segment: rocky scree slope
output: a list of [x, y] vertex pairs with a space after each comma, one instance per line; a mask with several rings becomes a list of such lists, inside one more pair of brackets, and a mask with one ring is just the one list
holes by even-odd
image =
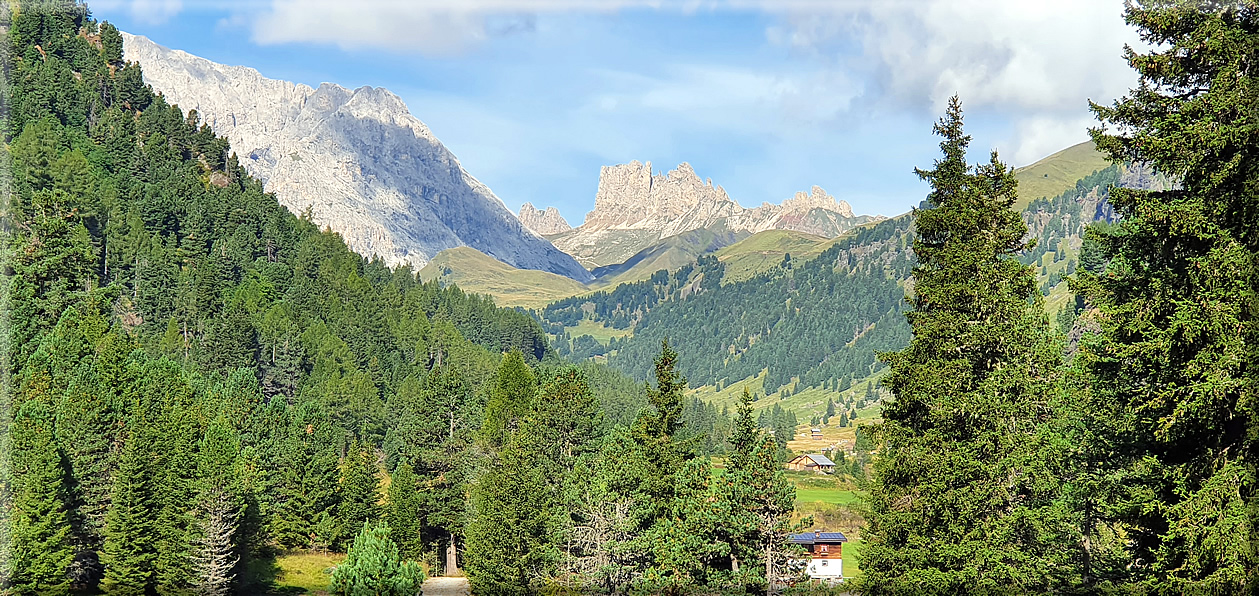
[[251, 68], [218, 64], [182, 51], [165, 48], [144, 37], [124, 34], [125, 58], [141, 63], [147, 83], [183, 109], [193, 109], [215, 132], [228, 138], [242, 165], [295, 214], [309, 213], [312, 220], [341, 234], [350, 248], [363, 255], [378, 255], [389, 264], [420, 268], [441, 250], [468, 245], [518, 268], [544, 270], [587, 282], [592, 275], [569, 256], [523, 226], [492, 191], [462, 168], [456, 158], [396, 95], [382, 88], [362, 87], [353, 91], [327, 82], [317, 88], [268, 78]]

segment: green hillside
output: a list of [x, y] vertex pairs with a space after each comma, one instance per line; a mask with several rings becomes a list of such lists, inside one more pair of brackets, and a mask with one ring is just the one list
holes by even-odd
[[1098, 152], [1090, 140], [1059, 151], [1032, 164], [1017, 169], [1015, 173], [1019, 183], [1019, 203], [1015, 208], [1024, 208], [1032, 201], [1039, 198], [1052, 198], [1074, 187], [1077, 181], [1097, 171], [1105, 169], [1111, 165], [1102, 154]]
[[728, 283], [746, 280], [781, 263], [784, 257], [789, 254], [795, 259], [807, 260], [819, 254], [828, 239], [810, 234], [787, 230], [768, 230], [756, 234], [719, 250], [714, 254], [725, 266], [724, 283]]
[[499, 307], [541, 308], [550, 302], [589, 291], [586, 286], [570, 278], [543, 271], [519, 269], [513, 267], [470, 247], [459, 247], [442, 251], [418, 273], [425, 282], [436, 280], [444, 285], [455, 284], [464, 291], [492, 296]]
[[631, 283], [646, 280], [659, 270], [675, 270], [685, 265], [694, 263], [699, 256], [711, 253], [733, 244], [749, 236], [748, 232], [730, 232], [722, 230], [704, 229], [697, 229], [661, 240], [641, 250], [621, 263], [599, 267], [592, 270], [597, 280], [590, 285], [596, 288], [611, 288], [626, 283]]
[[[901, 348], [909, 337], [903, 314], [905, 287], [913, 266], [913, 217], [908, 214], [857, 229], [829, 242], [795, 233], [767, 232], [743, 240], [673, 271], [657, 271], [648, 279], [552, 303], [539, 313], [558, 353], [570, 358], [598, 357], [636, 377], [645, 379], [660, 341], [668, 338], [682, 353], [681, 366], [696, 394], [720, 404], [734, 398], [730, 388], [751, 380], [762, 395], [781, 393], [792, 411], [806, 415], [831, 395], [879, 373], [883, 366], [874, 354]], [[1109, 185], [1119, 182], [1122, 169], [1110, 166], [1077, 180], [1055, 198], [1030, 201], [1023, 214], [1037, 245], [1019, 258], [1035, 268], [1050, 315], [1071, 304], [1064, 279], [1079, 266], [1084, 227], [1110, 213], [1104, 205]], [[601, 338], [582, 338], [583, 329], [599, 329]], [[612, 338], [612, 330], [628, 334]]]

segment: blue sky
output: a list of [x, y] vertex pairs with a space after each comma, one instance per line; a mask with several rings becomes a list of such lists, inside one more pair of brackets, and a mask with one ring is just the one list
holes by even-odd
[[1138, 42], [1122, 19], [1122, 2], [1109, 0], [1009, 1], [1001, 0], [540, 0], [260, 0], [253, 2], [174, 0], [106, 0], [89, 3], [96, 17], [165, 45], [223, 63], [251, 66], [266, 76], [313, 85], [328, 81], [348, 87], [383, 86], [397, 93], [474, 174], [515, 210], [522, 202], [556, 206], [574, 226], [593, 205], [600, 166], [639, 160], [666, 171], [684, 160], [747, 207], [782, 200], [815, 184], [851, 204], [858, 213], [898, 214], [920, 201], [926, 188], [912, 173], [915, 166], [929, 167], [938, 150], [931, 128], [949, 94], [960, 93], [973, 142], [971, 161], [986, 161], [988, 149], [997, 148], [1007, 163], [1020, 166], [1087, 138], [1087, 99], [1108, 103], [1123, 94], [1136, 80], [1122, 59], [1122, 44]]

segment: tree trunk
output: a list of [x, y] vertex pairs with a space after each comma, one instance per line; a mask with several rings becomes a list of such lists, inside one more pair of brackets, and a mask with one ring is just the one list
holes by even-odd
[[457, 564], [457, 552], [455, 539], [455, 535], [451, 532], [450, 537], [450, 541], [446, 553], [446, 558], [445, 573], [448, 577], [458, 571]]

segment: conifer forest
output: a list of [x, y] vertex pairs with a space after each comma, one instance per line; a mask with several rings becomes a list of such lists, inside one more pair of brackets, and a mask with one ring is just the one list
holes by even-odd
[[[1131, 0], [1123, 14], [1148, 47], [1125, 53], [1138, 84], [1122, 97], [1094, 98], [1092, 140], [1111, 163], [1061, 196], [1020, 204], [1014, 170], [994, 151], [972, 145], [957, 95], [929, 134], [940, 147], [934, 163], [904, 163], [932, 189], [913, 212], [856, 229], [810, 259], [790, 259], [746, 280], [721, 284], [724, 262], [703, 255], [686, 267], [533, 309], [499, 307], [494, 300], [352, 252], [339, 235], [286, 208], [247, 171], [225, 137], [148, 86], [139, 63], [124, 60], [122, 32], [76, 0], [17, 0], [0, 7], [4, 181], [0, 201], [0, 513], [0, 593], [18, 595], [420, 594], [433, 576], [464, 577], [476, 596], [527, 594], [1259, 594], [1259, 1]], [[839, 529], [798, 506], [803, 474], [786, 469], [798, 432], [856, 425], [856, 446], [833, 454], [834, 476], [853, 489], [852, 572], [834, 586], [809, 581], [799, 535]], [[295, 553], [333, 558], [320, 592], [280, 586], [281, 562]], [[1040, 264], [1070, 234], [1083, 238], [1078, 260], [1041, 278]], [[631, 333], [601, 344], [564, 331], [584, 319]], [[783, 400], [806, 389], [828, 392], [824, 409], [799, 411]], [[1049, 288], [1063, 283], [1071, 295], [1059, 312], [1046, 309]], [[1141, 170], [1167, 184], [1123, 184], [1121, 173]], [[698, 397], [699, 386], [731, 390], [726, 403]]]

